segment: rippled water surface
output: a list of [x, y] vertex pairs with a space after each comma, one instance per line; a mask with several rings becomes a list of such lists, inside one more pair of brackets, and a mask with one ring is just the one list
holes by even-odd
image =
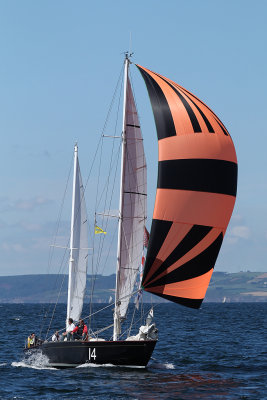
[[[155, 320], [159, 329], [159, 341], [153, 354], [153, 358], [146, 369], [117, 367], [109, 365], [104, 366], [84, 365], [74, 369], [59, 370], [47, 367], [45, 359], [39, 354], [28, 360], [24, 359], [23, 351], [24, 339], [32, 331], [38, 331], [43, 311], [43, 305], [0, 305], [2, 324], [0, 368], [1, 389], [0, 394], [1, 399], [152, 399], [267, 399], [267, 348], [266, 344], [267, 330], [267, 303], [244, 304], [210, 304], [204, 303], [201, 310], [190, 310], [174, 304], [160, 304], [155, 309]], [[65, 306], [60, 304], [57, 309], [57, 317], [64, 326]], [[110, 314], [106, 313], [102, 319], [107, 318], [106, 324], [110, 324]]]

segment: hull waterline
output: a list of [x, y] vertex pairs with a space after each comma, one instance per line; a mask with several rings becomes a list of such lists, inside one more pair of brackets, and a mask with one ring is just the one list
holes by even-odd
[[53, 342], [49, 342], [24, 350], [28, 353], [39, 351], [49, 359], [49, 365], [53, 367], [60, 368], [76, 367], [80, 365], [88, 363], [101, 365], [106, 364], [110, 364], [119, 366], [146, 367], [150, 359], [157, 341], [155, 340], [151, 340], [147, 341], [91, 341]]

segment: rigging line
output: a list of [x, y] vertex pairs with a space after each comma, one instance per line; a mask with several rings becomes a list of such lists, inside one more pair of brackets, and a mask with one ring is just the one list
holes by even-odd
[[97, 208], [98, 195], [99, 191], [100, 180], [100, 176], [102, 161], [103, 144], [103, 137], [101, 141], [100, 154], [99, 160], [98, 173], [97, 180], [96, 191], [95, 208], [95, 212]]
[[104, 331], [109, 329], [114, 326], [114, 323], [113, 323], [108, 326], [98, 330], [94, 332], [93, 332], [95, 336], [98, 335], [98, 334], [103, 332]]
[[[65, 202], [67, 190], [69, 183], [70, 176], [72, 168], [72, 159], [70, 165], [70, 166], [64, 192], [63, 194], [56, 224], [56, 228], [53, 239], [53, 246], [55, 245], [58, 234], [60, 224], [63, 210], [63, 207]], [[39, 334], [41, 338], [42, 331], [48, 314], [49, 314], [51, 306], [52, 294], [51, 295], [49, 301], [48, 300], [49, 306], [47, 311], [44, 316], [45, 308], [44, 304], [43, 306], [42, 313], [43, 314], [43, 318], [41, 319], [40, 328], [40, 332]], [[49, 274], [51, 268], [53, 255], [54, 255], [54, 249], [50, 249], [49, 254], [48, 261], [47, 274]], [[53, 289], [55, 289], [57, 285], [58, 274], [55, 283]]]
[[89, 171], [88, 177], [87, 177], [84, 189], [84, 193], [86, 189], [88, 184], [95, 161], [97, 154], [98, 153], [100, 144], [102, 144], [103, 140], [103, 135], [107, 125], [111, 111], [113, 107], [113, 104], [115, 100], [116, 95], [123, 72], [123, 66], [120, 72], [119, 77], [117, 81], [113, 96], [110, 104], [104, 125], [102, 129], [101, 134], [93, 160], [91, 164], [91, 167]]
[[[91, 167], [88, 174], [84, 187], [83, 196], [85, 196], [85, 192], [92, 172], [96, 157], [98, 153], [100, 144], [101, 144], [102, 138], [103, 137], [100, 137], [98, 142], [96, 150], [94, 155], [93, 160], [91, 164]], [[89, 234], [90, 236], [91, 234], [91, 242], [92, 240], [93, 242], [92, 237], [90, 230], [88, 230]]]
[[[119, 115], [120, 106], [121, 102], [122, 90], [123, 85], [123, 81], [121, 78], [121, 85], [119, 94], [117, 110], [115, 123], [114, 130], [114, 135], [116, 134], [117, 130]], [[106, 197], [104, 203], [104, 208], [105, 206], [107, 201], [107, 197], [109, 184], [110, 179], [112, 162], [114, 154], [114, 151], [115, 139], [114, 137], [113, 141], [111, 153], [110, 165], [109, 169], [108, 182], [106, 193]]]
[[[106, 119], [103, 127], [101, 133], [97, 146], [91, 165], [86, 181], [85, 181], [83, 197], [85, 195], [85, 191], [86, 191], [93, 168], [93, 167], [95, 163], [96, 157], [98, 153], [100, 144], [102, 143], [102, 140], [103, 134], [106, 128], [109, 117], [110, 114], [112, 109], [115, 98], [119, 84], [121, 80], [121, 78], [123, 71], [123, 67], [120, 72], [119, 76], [115, 89], [112, 100], [110, 104]], [[91, 236], [91, 240], [92, 242], [92, 237], [91, 232], [89, 229], [89, 235]]]
[[119, 337], [121, 338], [124, 335], [128, 332], [127, 337], [131, 336], [130, 335], [130, 332], [133, 326], [135, 326], [142, 320], [143, 316], [140, 316], [140, 318], [132, 324], [131, 323], [130, 327], [126, 327], [128, 328], [124, 330], [125, 331], [121, 333]]
[[97, 210], [100, 206], [100, 204], [104, 195], [108, 190], [107, 186], [109, 185], [110, 177], [111, 173], [114, 169], [114, 165], [115, 167], [115, 175], [114, 179], [116, 180], [117, 163], [118, 163], [117, 159], [119, 154], [121, 144], [120, 144], [117, 150], [117, 154], [116, 159], [114, 156], [114, 160], [113, 163], [110, 168], [110, 173], [108, 176], [106, 181], [103, 186], [103, 189], [100, 196], [98, 196], [98, 200], [99, 200], [97, 205], [96, 208]]
[[[86, 180], [84, 188], [84, 194], [85, 192], [87, 187], [93, 168], [93, 167], [95, 164], [96, 157], [98, 153], [100, 144], [102, 143], [104, 131], [106, 130], [106, 128], [113, 105], [121, 79], [123, 72], [123, 67], [122, 67], [117, 81], [113, 95], [108, 111], [101, 133], [98, 143], [97, 148], [94, 155], [89, 172], [89, 173]], [[94, 236], [94, 232], [92, 235], [90, 230], [89, 229], [89, 233], [91, 241], [93, 241]]]
[[[60, 265], [59, 269], [56, 280], [58, 278], [59, 278], [63, 266], [66, 262], [66, 260], [65, 260], [68, 248], [66, 245], [65, 249]], [[62, 282], [64, 282], [65, 276], [65, 274], [63, 274]], [[61, 288], [59, 294], [60, 296], [61, 292], [61, 291], [63, 283], [61, 283]], [[56, 301], [55, 307], [57, 306], [57, 302]], [[51, 299], [50, 301], [52, 300], [52, 296], [51, 295]], [[59, 296], [58, 297], [59, 299]], [[52, 303], [51, 304], [52, 306]]]
[[[93, 245], [93, 249], [91, 261], [91, 280], [90, 284], [91, 284], [90, 303], [89, 307], [90, 313], [91, 316], [92, 310], [92, 305], [93, 297], [92, 288], [93, 270], [94, 263], [95, 245], [95, 234], [93, 234], [93, 239], [92, 243]], [[91, 318], [90, 316], [89, 322], [89, 329], [91, 329]], [[96, 217], [95, 215], [94, 224], [94, 228], [96, 224]]]
[[[67, 245], [66, 244], [66, 249], [62, 258], [62, 259], [59, 271], [57, 276], [59, 276], [60, 270], [61, 272], [62, 267], [65, 262], [65, 258], [67, 253], [68, 248], [69, 250], [68, 244], [70, 240], [70, 236], [69, 235]], [[63, 277], [63, 281], [61, 285], [61, 286], [59, 294], [54, 310], [52, 314], [52, 319], [50, 322], [50, 327], [51, 325], [56, 308], [59, 297], [60, 296], [63, 285], [63, 284], [65, 277], [64, 275]], [[78, 211], [75, 217], [74, 226], [76, 222], [78, 217], [78, 213], [81, 207], [82, 202], [84, 197], [84, 189], [82, 195], [78, 209]], [[77, 171], [79, 175], [80, 177], [81, 175], [80, 169], [79, 167], [79, 162]], [[51, 306], [51, 302], [50, 304], [49, 309], [48, 313], [49, 313]], [[70, 173], [72, 168], [71, 168], [69, 174], [70, 177]], [[70, 228], [73, 230], [74, 227]], [[55, 284], [56, 285], [57, 283], [57, 279]], [[66, 188], [65, 191], [66, 193]], [[49, 300], [51, 301], [51, 299]]]
[[[116, 166], [113, 183], [109, 204], [108, 211], [110, 211], [111, 207], [111, 205], [114, 193], [115, 189], [114, 191], [116, 180], [117, 171], [118, 167], [119, 159], [120, 148], [117, 153], [117, 158], [116, 156], [117, 163], [116, 161]], [[102, 252], [104, 244], [105, 237], [101, 237], [100, 243], [98, 247], [98, 253], [96, 265], [96, 274], [97, 274], [99, 267], [101, 259]], [[109, 220], [108, 218], [104, 227], [104, 230], [107, 230]], [[94, 289], [96, 279], [96, 275], [95, 275], [93, 287], [93, 291]], [[111, 244], [109, 250], [110, 253], [111, 248]], [[102, 272], [102, 274], [105, 266], [105, 265], [104, 265]], [[113, 238], [114, 240], [114, 236], [113, 234]], [[107, 259], [106, 257], [106, 261], [107, 263]], [[112, 242], [113, 244], [113, 239]]]
[[[104, 201], [104, 208], [106, 211], [107, 198], [109, 190], [111, 174], [113, 167], [114, 151], [115, 139], [113, 139], [112, 149], [111, 152], [109, 172], [107, 180], [101, 195], [99, 199], [98, 206], [101, 202], [102, 198], [105, 192]], [[95, 285], [97, 270], [98, 271], [105, 239], [105, 237], [101, 237], [100, 242], [98, 248], [98, 252], [95, 271], [95, 277], [91, 279], [93, 283], [92, 288], [92, 293]], [[114, 188], [116, 180], [118, 165], [119, 156], [118, 158], [121, 143], [117, 152], [117, 156], [114, 161], [115, 171], [111, 193], [111, 197], [110, 198], [108, 211], [110, 211], [112, 201], [114, 192]], [[114, 129], [114, 137], [117, 130], [118, 119], [121, 100], [122, 86], [122, 82], [121, 84], [120, 95], [119, 95], [115, 126]], [[108, 218], [104, 227], [104, 230], [107, 230], [108, 222], [109, 224]], [[102, 224], [104, 224], [104, 216], [102, 216]], [[95, 212], [96, 214], [97, 207], [96, 205]]]
[[[94, 313], [87, 315], [89, 316], [83, 317], [84, 320], [89, 318], [93, 316], [106, 309], [115, 305], [115, 302], [114, 302], [112, 303], [111, 303], [101, 309], [94, 312]], [[121, 300], [126, 299], [126, 298], [134, 296], [138, 291], [138, 290], [134, 292], [119, 299]]]
[[116, 236], [116, 230], [114, 230], [112, 238], [108, 251], [105, 262], [104, 263], [103, 267], [101, 271], [101, 275], [103, 275], [104, 270], [106, 266], [107, 261], [109, 258], [110, 253], [111, 249], [113, 246], [114, 240]]
[[[99, 178], [101, 169], [101, 165], [103, 146], [103, 141], [102, 137], [101, 137], [98, 144], [97, 149], [92, 165], [89, 175], [86, 181], [85, 188], [87, 187], [88, 182], [95, 160], [97, 152], [98, 154], [99, 144], [100, 146], [100, 155], [99, 170], [97, 186], [97, 192], [96, 201], [98, 197], [99, 187]], [[109, 115], [113, 106], [113, 105], [115, 98], [116, 93], [121, 79], [119, 77], [119, 79], [117, 83], [115, 92], [113, 96], [112, 102], [111, 102], [106, 120], [102, 131], [102, 135], [106, 128], [107, 122], [109, 118]], [[94, 257], [94, 252], [93, 250], [92, 265], [92, 277], [94, 276], [94, 265], [93, 261]], [[90, 307], [90, 311], [92, 307], [92, 302], [91, 300]], [[94, 243], [94, 235], [93, 237], [93, 245]], [[91, 282], [92, 285], [93, 280], [92, 278]], [[122, 71], [121, 70], [120, 77], [122, 73]], [[82, 195], [83, 198], [84, 194], [84, 192]], [[80, 202], [80, 206], [81, 208], [81, 204]], [[91, 231], [89, 231], [90, 233], [91, 235]]]
[[[115, 139], [113, 139], [110, 162], [109, 172], [107, 182], [101, 195], [99, 201], [98, 205], [100, 204], [102, 197], [105, 191], [104, 208], [105, 209], [106, 209], [107, 199], [109, 188], [110, 182], [111, 172], [113, 169], [113, 165], [112, 167], [114, 156], [114, 151]], [[122, 86], [123, 80], [121, 79], [123, 68], [122, 68], [119, 81], [118, 82], [116, 90], [117, 89], [118, 89], [119, 82], [121, 82], [120, 89], [120, 91], [116, 116], [114, 131], [114, 136], [115, 136], [117, 129], [119, 112], [121, 100]], [[97, 274], [99, 267], [102, 251], [104, 245], [105, 237], [101, 237], [100, 242], [98, 248], [98, 254], [96, 263], [96, 267], [95, 274]], [[116, 165], [113, 183], [113, 186], [111, 194], [111, 198], [109, 202], [109, 211], [110, 209], [112, 200], [114, 192], [114, 186], [116, 179], [118, 163], [118, 153], [117, 156], [115, 160], [117, 160], [115, 165]], [[93, 280], [92, 291], [94, 290], [95, 280], [96, 280], [96, 276]], [[110, 221], [106, 220], [106, 223], [104, 229], [107, 230], [108, 222]], [[104, 223], [104, 216], [102, 216], [102, 223]], [[96, 214], [97, 207], [96, 205], [95, 212]]]
[[[56, 228], [54, 236], [52, 246], [50, 247], [54, 247], [55, 245], [58, 234], [63, 208], [66, 196], [67, 190], [69, 184], [70, 174], [71, 174], [73, 157], [72, 157], [68, 174], [67, 180], [64, 191], [60, 207], [59, 214], [57, 219]], [[54, 251], [54, 249], [51, 249], [49, 256], [50, 256], [49, 264], [52, 259]], [[49, 270], [46, 272], [49, 273]], [[51, 265], [48, 266], [51, 267]]]
[[[83, 316], [83, 320], [86, 320], [92, 317], [93, 316], [94, 316], [100, 312], [104, 311], [106, 309], [115, 305], [115, 302], [111, 303], [104, 307], [99, 310], [95, 311], [95, 312], [84, 317]], [[138, 290], [129, 295], [127, 295], [121, 298], [121, 300], [125, 299], [125, 298], [134, 296], [137, 292], [138, 294]], [[66, 328], [62, 328], [60, 331], [64, 330]], [[47, 340], [47, 337], [46, 338]]]
[[[113, 139], [112, 144], [111, 155], [110, 159], [109, 172], [107, 180], [107, 184], [106, 184], [102, 193], [103, 194], [105, 189], [105, 196], [104, 205], [104, 209], [105, 209], [107, 201], [108, 192], [109, 188], [110, 179], [113, 162], [114, 155], [114, 151], [115, 139]], [[114, 135], [115, 135], [117, 130], [118, 124], [119, 114], [121, 101], [122, 91], [123, 79], [121, 82], [121, 86], [118, 101], [118, 105], [117, 109], [115, 125], [114, 130]], [[101, 199], [100, 198], [98, 205], [99, 205]], [[102, 222], [103, 220], [104, 216], [103, 218], [102, 216]]]
[[[66, 274], [63, 274], [61, 285], [58, 295], [57, 300], [55, 304], [51, 319], [50, 320], [49, 329], [50, 329], [54, 315], [58, 303], [59, 297], [60, 297], [63, 286], [64, 281], [66, 276]], [[66, 247], [61, 261], [59, 270], [57, 275], [57, 279], [58, 278], [62, 269], [62, 267], [66, 262], [65, 257], [66, 259], [67, 249], [68, 249], [66, 245]], [[51, 302], [49, 308], [49, 312], [52, 305], [52, 302]], [[50, 300], [50, 301], [52, 300], [52, 296]], [[48, 336], [48, 332], [47, 330], [47, 334]]]
[[[97, 181], [96, 195], [95, 204], [95, 211], [96, 211], [97, 202], [99, 189], [100, 173], [101, 169], [101, 165], [103, 146], [103, 136], [101, 139], [100, 155], [99, 160], [98, 174]], [[90, 306], [89, 304], [90, 315], [92, 313], [92, 309], [93, 291], [93, 280], [94, 274], [94, 249], [93, 251], [93, 256], [91, 260], [91, 284]], [[91, 319], [90, 317], [89, 324], [89, 329], [91, 329]], [[96, 214], [95, 212], [95, 217], [94, 226], [95, 228], [96, 222]], [[93, 239], [93, 250], [95, 241], [94, 234]]]
[[88, 178], [87, 178], [85, 187], [87, 187], [88, 182], [93, 166], [95, 162], [96, 154], [98, 151], [98, 149], [101, 142], [102, 144], [103, 139], [103, 135], [106, 129], [107, 124], [112, 110], [113, 106], [117, 93], [118, 88], [121, 81], [121, 79], [123, 72], [123, 68], [122, 66], [116, 85], [113, 95], [108, 111], [104, 124], [102, 129], [101, 134], [95, 155], [92, 163], [91, 168], [89, 172]]
[[48, 334], [50, 330], [51, 326], [53, 320], [57, 305], [59, 298], [60, 297], [63, 286], [63, 285], [65, 278], [66, 275], [64, 275], [60, 289], [60, 290], [58, 294], [57, 300], [54, 307], [51, 319], [50, 318], [50, 323], [47, 331], [45, 339], [47, 339]]
[[108, 112], [104, 125], [102, 130], [102, 134], [103, 134], [106, 128], [109, 118], [115, 99], [119, 85], [122, 80], [122, 76], [124, 71], [124, 65], [123, 65], [120, 72], [119, 77], [117, 81], [117, 82], [113, 96]]
[[[102, 134], [101, 139], [100, 154], [99, 159], [98, 174], [97, 179], [96, 194], [95, 203], [95, 207], [94, 228], [92, 229], [95, 229], [96, 223], [96, 212], [98, 197], [99, 188], [100, 176], [102, 159], [103, 145], [103, 136]], [[95, 252], [94, 250], [95, 244], [94, 246], [95, 240], [95, 234], [93, 234], [93, 256], [91, 259], [91, 280], [90, 285], [91, 283], [90, 300], [90, 304], [89, 306], [90, 314], [92, 313], [93, 293], [93, 289], [94, 283], [93, 285], [94, 279], [94, 256]], [[90, 317], [89, 324], [89, 329], [91, 329], [91, 319]], [[112, 106], [113, 106], [113, 101], [114, 97], [113, 96], [112, 102]], [[110, 106], [110, 111], [112, 107]], [[107, 118], [106, 121], [107, 123]]]
[[[116, 184], [116, 177], [117, 173], [119, 156], [121, 147], [121, 143], [117, 150], [116, 155], [116, 159], [114, 156], [114, 160], [113, 163], [111, 167], [111, 171], [114, 171], [113, 186], [114, 187], [115, 182]], [[110, 179], [111, 179], [110, 175], [109, 175], [105, 183], [104, 183], [102, 192], [100, 196], [99, 195], [99, 199], [95, 212], [100, 206], [100, 204], [104, 195], [104, 193], [106, 193], [108, 189], [107, 186], [109, 186]], [[110, 203], [112, 200], [112, 199], [108, 202]], [[106, 198], [107, 196], [107, 195], [105, 196]], [[105, 206], [105, 205], [103, 206], [104, 208]], [[102, 219], [104, 219], [103, 216]], [[115, 172], [114, 170], [115, 167]], [[104, 203], [106, 204], [106, 202]]]
[[130, 326], [128, 332], [127, 337], [129, 337], [131, 332], [131, 331], [134, 321], [135, 314], [137, 309], [135, 305], [134, 306], [134, 311], [132, 317]]
[[[112, 200], [113, 200], [113, 197], [115, 190], [116, 177], [118, 168], [119, 158], [119, 154], [120, 150], [119, 148], [117, 155], [117, 161], [116, 166], [113, 183], [109, 204], [108, 210], [106, 211], [110, 212]], [[103, 247], [104, 245], [105, 237], [102, 236], [100, 239], [99, 249], [98, 253], [97, 264], [96, 262], [97, 270], [98, 270], [99, 265], [101, 256], [102, 254]], [[105, 224], [104, 225], [104, 230], [107, 231], [109, 220], [110, 219], [107, 219]]]
[[[102, 195], [103, 196], [105, 192], [107, 198], [109, 184], [111, 173], [111, 172], [113, 169], [114, 165], [113, 165], [114, 151], [114, 146], [116, 142], [114, 138], [113, 140], [111, 154], [110, 163], [109, 172], [106, 184], [105, 184], [101, 195], [99, 199], [98, 205], [98, 207], [102, 199]], [[121, 83], [120, 93], [119, 95], [118, 104], [116, 116], [114, 131], [114, 135], [116, 134], [118, 122], [120, 106], [122, 93], [122, 88], [123, 80]], [[119, 149], [121, 148], [121, 144], [120, 142]], [[116, 163], [117, 164], [116, 160], [115, 162], [114, 160], [114, 164]]]
[[[143, 319], [145, 314], [148, 314], [148, 312], [151, 308], [151, 307], [150, 305], [146, 312], [143, 312], [143, 316], [142, 314], [141, 316], [136, 322], [135, 320], [134, 326], [135, 326]], [[127, 328], [120, 336], [121, 338], [125, 333], [126, 335], [127, 331], [131, 328]], [[155, 307], [157, 306], [161, 303], [159, 303], [155, 305], [154, 304], [153, 309], [157, 308]]]
[[[115, 96], [117, 89], [118, 86], [121, 79], [121, 76], [123, 72], [123, 68], [122, 67], [119, 78], [117, 82], [115, 93], [114, 93], [112, 101], [110, 105], [107, 117], [103, 128], [102, 133], [102, 135], [106, 127], [109, 116], [110, 113], [112, 108], [115, 97]], [[87, 186], [95, 161], [98, 151], [100, 143], [102, 142], [101, 137], [100, 137], [95, 154], [89, 172], [84, 189], [84, 192]], [[65, 253], [63, 257], [64, 259], [65, 257]], [[62, 267], [62, 262], [61, 265], [60, 270]], [[84, 193], [83, 194], [84, 197]], [[81, 207], [81, 204], [80, 205]], [[69, 243], [69, 240], [68, 241]], [[49, 308], [50, 310], [50, 307]], [[51, 326], [51, 323], [50, 324]]]
[[[111, 103], [109, 109], [107, 117], [102, 130], [101, 142], [102, 144], [101, 148], [101, 152], [102, 152], [103, 140], [103, 134], [106, 128], [107, 124], [115, 99], [121, 79], [123, 71], [122, 67], [116, 86]], [[98, 192], [99, 184], [100, 168], [101, 164], [99, 166], [98, 180], [97, 189], [96, 201], [95, 206], [95, 215], [96, 213], [97, 208]], [[93, 281], [94, 272], [93, 270], [94, 256], [93, 254], [92, 261], [92, 279], [91, 284]], [[93, 231], [93, 233], [93, 240], [91, 236], [91, 239], [94, 245], [95, 241], [94, 239], [95, 235]], [[113, 151], [115, 139], [113, 139], [112, 154], [113, 157]], [[101, 201], [104, 190], [101, 195], [98, 204]], [[91, 296], [92, 298], [92, 293], [94, 286], [94, 284], [91, 288]], [[112, 157], [110, 163], [111, 166], [112, 161]], [[109, 179], [110, 175], [109, 173], [108, 181], [109, 183]], [[101, 162], [101, 157], [100, 155], [100, 164]], [[110, 174], [111, 172], [111, 167], [110, 169]], [[94, 226], [95, 228], [95, 224], [94, 222]], [[101, 244], [101, 239], [100, 242]], [[94, 253], [95, 255], [95, 250]], [[99, 258], [98, 256], [97, 259]]]

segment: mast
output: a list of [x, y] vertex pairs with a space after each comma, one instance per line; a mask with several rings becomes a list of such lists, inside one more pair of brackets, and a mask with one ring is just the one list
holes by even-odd
[[114, 323], [113, 340], [116, 341], [118, 337], [120, 331], [119, 308], [120, 306], [118, 296], [118, 287], [119, 283], [118, 281], [120, 265], [120, 252], [121, 248], [122, 226], [122, 222], [123, 218], [122, 211], [123, 204], [124, 182], [125, 165], [126, 141], [126, 107], [127, 85], [128, 78], [129, 60], [129, 56], [128, 51], [125, 55], [124, 68], [124, 93], [123, 108], [122, 131], [122, 139], [121, 162], [121, 166], [120, 189], [119, 214], [118, 234], [117, 255], [116, 283], [115, 296]]
[[69, 266], [69, 270], [68, 291], [68, 295], [67, 312], [66, 325], [67, 327], [68, 320], [71, 316], [70, 313], [71, 291], [72, 283], [72, 276], [74, 260], [73, 256], [74, 240], [74, 234], [75, 212], [75, 192], [76, 184], [77, 170], [78, 148], [78, 147], [76, 142], [74, 149], [74, 163], [73, 182], [72, 203], [71, 223], [70, 232], [70, 251]]

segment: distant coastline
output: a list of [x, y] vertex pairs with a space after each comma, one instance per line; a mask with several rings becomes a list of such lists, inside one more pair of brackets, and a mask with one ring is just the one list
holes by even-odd
[[[67, 285], [68, 279], [66, 275], [41, 274], [37, 275], [28, 275], [6, 276], [0, 277], [0, 303], [47, 303], [54, 302], [65, 303], [67, 296]], [[205, 298], [205, 302], [217, 302], [221, 303], [236, 302], [267, 302], [267, 272], [246, 272], [236, 273], [214, 272]], [[94, 284], [95, 290], [93, 298], [93, 302], [98, 303], [108, 303], [110, 296], [114, 298], [115, 274], [108, 276], [97, 275]], [[143, 302], [150, 302], [151, 294], [144, 293]], [[153, 303], [164, 302], [160, 297], [153, 296]], [[87, 276], [87, 287], [90, 288], [92, 283], [91, 276]], [[88, 289], [85, 301], [89, 303], [90, 295]], [[62, 289], [58, 295], [60, 286]]]

